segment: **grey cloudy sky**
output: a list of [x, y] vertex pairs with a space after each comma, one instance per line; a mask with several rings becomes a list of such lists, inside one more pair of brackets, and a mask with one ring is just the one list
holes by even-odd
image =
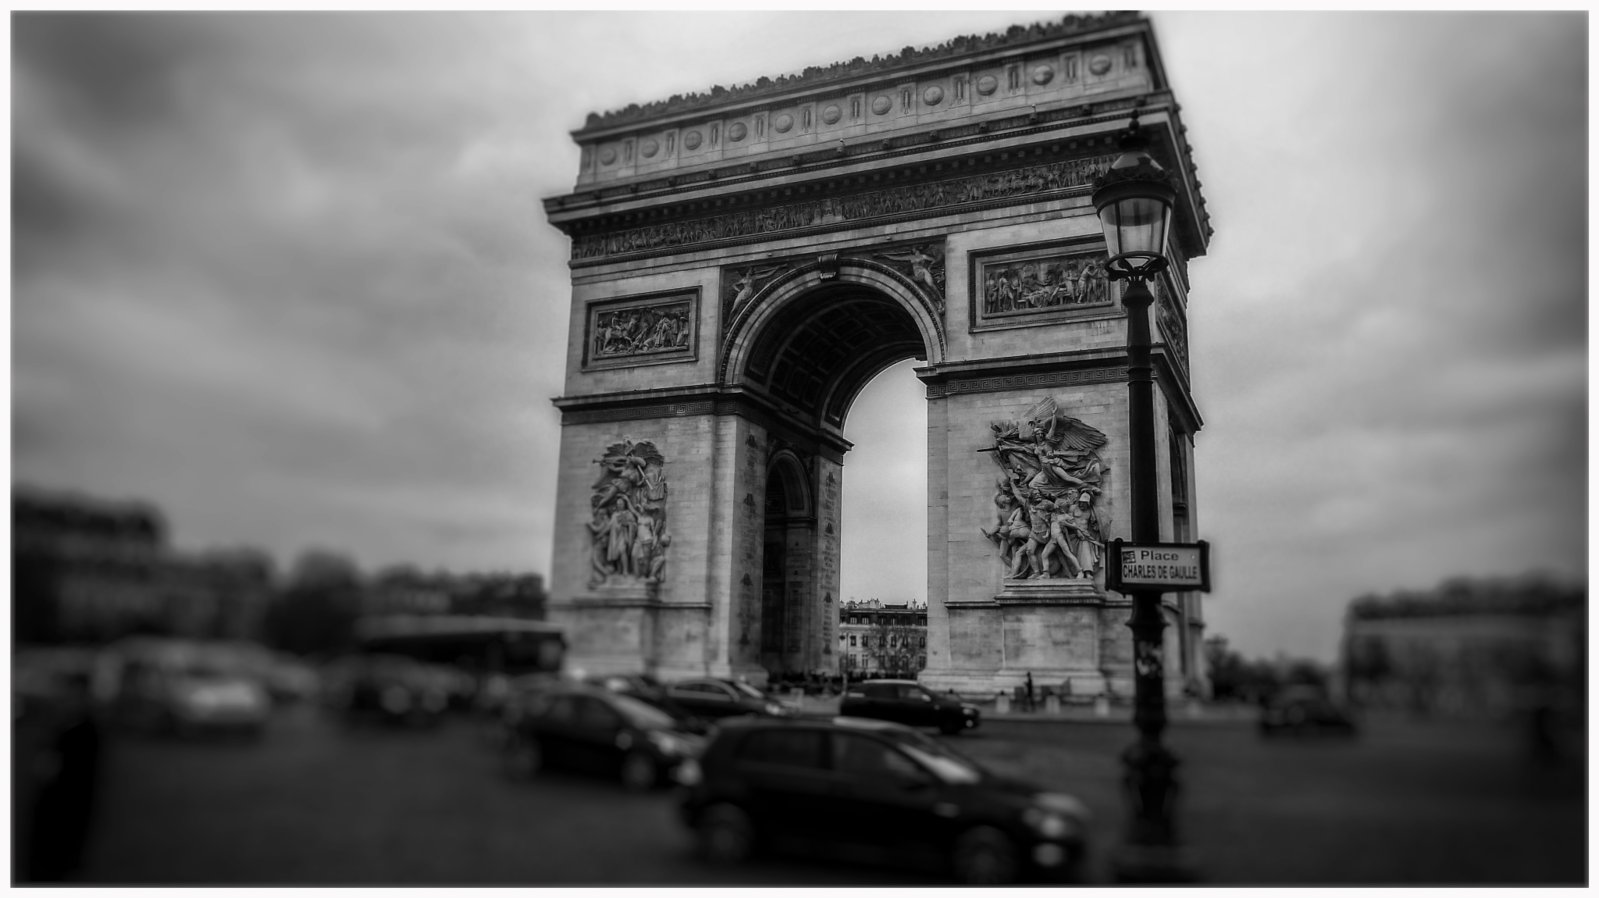
[[[260, 544], [286, 560], [310, 545], [345, 549], [369, 567], [400, 561], [462, 569], [549, 570], [554, 479], [568, 297], [566, 238], [545, 222], [540, 199], [571, 191], [579, 159], [568, 133], [595, 112], [1058, 16], [1030, 12], [16, 15], [13, 19], [12, 479], [160, 504], [181, 547]], [[1546, 570], [1586, 576], [1587, 416], [1587, 14], [1154, 14], [1162, 51], [1192, 139], [1216, 233], [1210, 254], [1192, 265], [1191, 333], [1196, 395], [1207, 424], [1197, 440], [1198, 534], [1215, 544], [1217, 591], [1206, 607], [1211, 628], [1248, 653], [1332, 656], [1345, 603], [1361, 592], [1429, 586], [1448, 576]], [[901, 462], [921, 440], [920, 385], [898, 368], [852, 414], [844, 595], [904, 597], [904, 579], [923, 581], [921, 470]]]

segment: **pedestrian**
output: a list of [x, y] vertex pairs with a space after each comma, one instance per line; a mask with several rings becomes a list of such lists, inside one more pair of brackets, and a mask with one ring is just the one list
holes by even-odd
[[1030, 670], [1026, 675], [1025, 685], [1027, 709], [1030, 713], [1035, 710], [1034, 682]]

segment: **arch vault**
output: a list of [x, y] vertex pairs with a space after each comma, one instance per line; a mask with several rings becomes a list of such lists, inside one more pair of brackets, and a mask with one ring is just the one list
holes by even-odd
[[[1188, 385], [1186, 260], [1204, 253], [1210, 227], [1149, 23], [1137, 14], [1115, 13], [954, 41], [942, 46], [593, 117], [574, 135], [582, 154], [576, 190], [544, 201], [549, 220], [572, 238], [572, 298], [557, 500], [551, 615], [566, 628], [575, 663], [591, 671], [643, 670], [660, 675], [835, 672], [845, 415], [865, 383], [891, 364], [915, 358], [928, 395], [928, 684], [981, 692], [1035, 678], [1086, 695], [1131, 688], [1127, 600], [1105, 589], [1096, 546], [1127, 532], [1125, 321], [1116, 286], [1103, 277], [1104, 247], [1088, 194], [1135, 109], [1157, 157], [1180, 182], [1169, 273], [1155, 287], [1164, 538], [1191, 539], [1195, 519], [1191, 449], [1201, 422]], [[1169, 598], [1172, 688], [1200, 676], [1198, 596]]]

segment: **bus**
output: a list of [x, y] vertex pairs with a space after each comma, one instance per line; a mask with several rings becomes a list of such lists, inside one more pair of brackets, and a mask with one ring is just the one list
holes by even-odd
[[386, 654], [406, 656], [425, 663], [451, 666], [477, 677], [496, 675], [515, 678], [531, 674], [559, 675], [563, 665], [567, 647], [561, 629], [551, 623], [508, 617], [449, 615], [387, 615], [366, 617], [357, 621], [355, 635], [360, 651], [365, 654]]
[[442, 679], [451, 683], [445, 705], [456, 710], [474, 710], [491, 722], [499, 719], [513, 696], [527, 689], [538, 689], [562, 676], [567, 646], [561, 628], [548, 623], [513, 617], [465, 615], [383, 615], [360, 618], [355, 625], [358, 656], [348, 661], [354, 665], [350, 694], [360, 693], [358, 686], [375, 675], [369, 665], [378, 665], [394, 677], [397, 659], [433, 674], [421, 679]]

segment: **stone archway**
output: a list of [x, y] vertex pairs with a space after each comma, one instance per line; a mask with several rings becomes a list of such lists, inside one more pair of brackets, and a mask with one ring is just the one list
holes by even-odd
[[[572, 301], [556, 516], [551, 616], [566, 629], [575, 662], [588, 669], [750, 676], [834, 664], [845, 415], [862, 386], [888, 365], [914, 357], [928, 396], [928, 684], [977, 693], [1034, 679], [1085, 694], [1131, 687], [1126, 598], [1106, 590], [1092, 551], [1073, 538], [1032, 563], [1013, 563], [1024, 539], [996, 535], [996, 512], [1025, 504], [1042, 524], [1107, 539], [1124, 535], [1128, 516], [1125, 309], [1103, 274], [1104, 247], [1088, 195], [1134, 111], [1156, 158], [1177, 177], [1179, 202], [1168, 253], [1174, 264], [1155, 289], [1157, 413], [1166, 532], [1187, 531], [1196, 519], [1191, 456], [1200, 418], [1189, 388], [1187, 260], [1204, 254], [1210, 231], [1187, 143], [1148, 22], [1136, 14], [1112, 12], [810, 71], [806, 75], [594, 116], [574, 136], [583, 154], [574, 192], [545, 201], [550, 221], [572, 237]], [[1167, 609], [1187, 648], [1198, 644], [1203, 625], [1197, 596], [1176, 596]], [[1188, 649], [1171, 669], [1176, 685], [1200, 673]]]
[[798, 264], [759, 293], [749, 307], [761, 312], [739, 317], [726, 336], [727, 383], [768, 397], [778, 413], [760, 427], [766, 449], [760, 606], [744, 613], [759, 617], [759, 646], [752, 659], [747, 650], [731, 652], [730, 662], [747, 670], [756, 666], [768, 676], [833, 673], [837, 665], [835, 640], [842, 546], [842, 493], [845, 488], [843, 425], [854, 398], [880, 371], [907, 358], [926, 359], [928, 337], [937, 348], [937, 326], [916, 289], [897, 273], [861, 260], [845, 258]]

